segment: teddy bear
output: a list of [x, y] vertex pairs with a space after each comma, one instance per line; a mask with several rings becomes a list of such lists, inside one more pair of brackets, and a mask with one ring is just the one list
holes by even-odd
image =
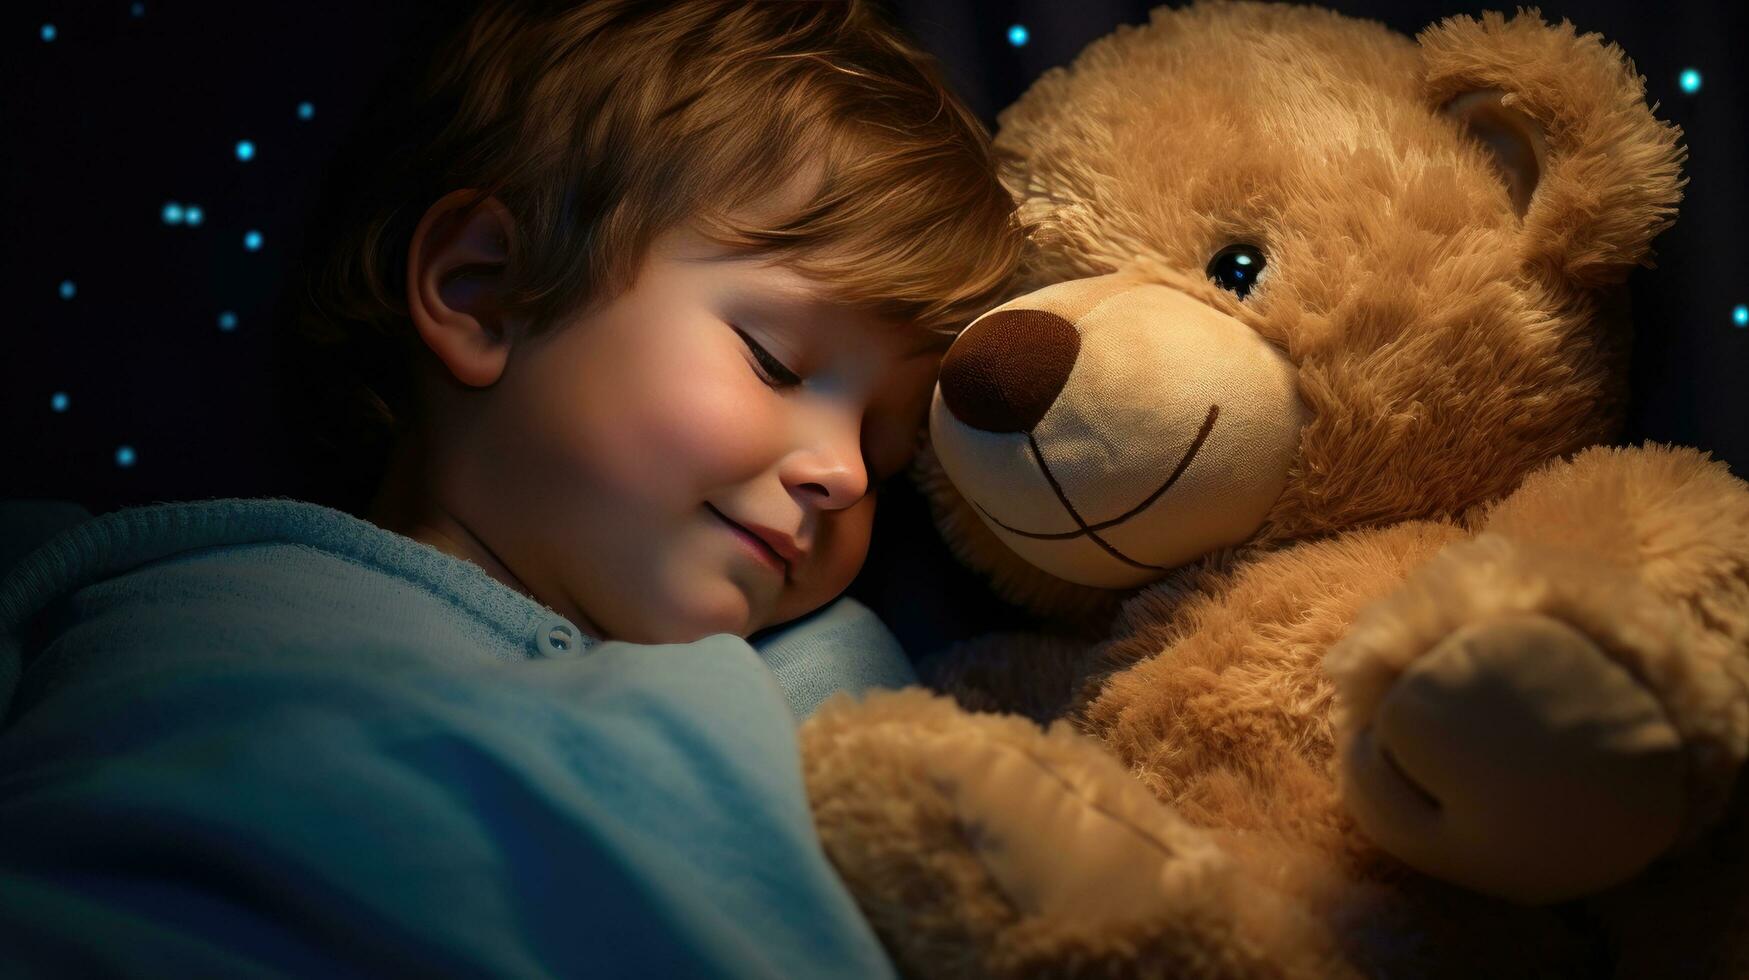
[[1062, 628], [999, 634], [957, 647], [918, 687], [831, 699], [801, 727], [804, 771], [821, 843], [904, 974], [916, 976], [1424, 977], [1749, 976], [1749, 802], [1736, 784], [1749, 748], [1749, 487], [1705, 452], [1658, 444], [1610, 445], [1623, 423], [1629, 343], [1625, 281], [1677, 213], [1685, 152], [1620, 48], [1532, 11], [1445, 19], [1411, 37], [1321, 8], [1246, 2], [1200, 2], [1118, 29], [1043, 76], [997, 119], [996, 157], [1030, 241], [1011, 299], [972, 322], [946, 354], [915, 476], [952, 551], [1006, 600]]

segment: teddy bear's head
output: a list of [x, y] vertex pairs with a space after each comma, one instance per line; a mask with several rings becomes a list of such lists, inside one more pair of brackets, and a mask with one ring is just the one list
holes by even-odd
[[1377, 24], [1310, 7], [1232, 1], [1155, 10], [1148, 25], [1121, 28], [1042, 77], [1000, 117], [995, 147], [1031, 242], [1014, 298], [971, 324], [945, 358], [919, 474], [951, 545], [1009, 598], [1047, 612], [1085, 606], [1227, 549], [1261, 547], [1356, 526], [1462, 514], [1509, 491], [1540, 462], [1613, 437], [1623, 420], [1627, 342], [1622, 282], [1673, 218], [1682, 187], [1679, 131], [1653, 118], [1639, 77], [1619, 49], [1529, 12], [1445, 20], [1411, 39]]

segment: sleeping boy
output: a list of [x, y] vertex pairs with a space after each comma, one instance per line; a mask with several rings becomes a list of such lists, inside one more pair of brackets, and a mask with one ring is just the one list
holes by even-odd
[[906, 468], [921, 432], [940, 355], [958, 327], [997, 301], [1022, 246], [1010, 199], [995, 179], [985, 134], [926, 57], [861, 3], [641, 2], [488, 4], [433, 54], [419, 84], [366, 119], [341, 192], [315, 223], [285, 352], [295, 402], [348, 466], [347, 510], [291, 499], [213, 500], [125, 509], [39, 536], [0, 580], [0, 973], [887, 976], [892, 969], [814, 840], [785, 693], [744, 637], [828, 606], [866, 557], [878, 484]]

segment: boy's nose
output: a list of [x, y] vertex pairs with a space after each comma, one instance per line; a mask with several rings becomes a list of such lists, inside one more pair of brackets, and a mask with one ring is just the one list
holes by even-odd
[[841, 418], [835, 418], [831, 424], [844, 427], [830, 435], [821, 434], [808, 451], [794, 454], [785, 461], [783, 479], [787, 485], [818, 498], [818, 505], [830, 510], [851, 505], [866, 495], [869, 481], [862, 455], [860, 432], [860, 414], [853, 419], [848, 413]]
[[942, 363], [939, 379], [942, 397], [950, 411], [965, 424], [989, 432], [1029, 432], [1050, 408], [1065, 384], [1079, 354], [1080, 334], [1070, 322], [1057, 314], [1035, 309], [1009, 309], [990, 313], [968, 328], [953, 344]]

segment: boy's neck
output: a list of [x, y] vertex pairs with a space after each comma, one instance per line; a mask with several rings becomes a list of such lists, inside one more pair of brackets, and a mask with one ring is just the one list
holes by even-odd
[[[516, 577], [489, 547], [421, 489], [434, 485], [423, 467], [424, 456], [411, 439], [404, 438], [398, 441], [390, 456], [388, 466], [369, 507], [366, 519], [384, 529], [421, 542], [444, 553], [476, 564], [494, 579], [539, 602], [543, 602]], [[579, 609], [556, 609], [591, 637], [602, 639], [601, 631]]]

